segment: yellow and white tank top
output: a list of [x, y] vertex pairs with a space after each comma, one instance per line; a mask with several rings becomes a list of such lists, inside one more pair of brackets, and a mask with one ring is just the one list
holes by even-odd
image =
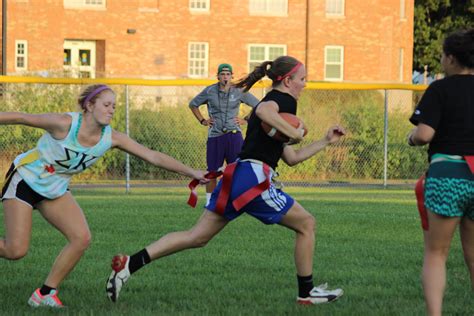
[[80, 173], [93, 164], [111, 148], [112, 142], [112, 130], [110, 126], [103, 127], [100, 141], [94, 147], [85, 147], [79, 144], [77, 137], [82, 120], [82, 114], [74, 112], [68, 113], [72, 118], [71, 126], [68, 134], [64, 139], [60, 140], [55, 139], [47, 132], [39, 139], [36, 148], [20, 155], [15, 158], [14, 162], [18, 172], [25, 182], [35, 191], [41, 195], [49, 199], [57, 198], [65, 194], [69, 185], [72, 174]]

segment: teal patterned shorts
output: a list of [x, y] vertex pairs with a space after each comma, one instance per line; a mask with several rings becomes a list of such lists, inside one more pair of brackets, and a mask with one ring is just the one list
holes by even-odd
[[460, 160], [442, 159], [440, 162], [433, 159], [428, 170], [425, 183], [425, 205], [428, 209], [437, 214], [450, 217], [461, 217], [466, 216], [474, 221], [474, 177], [467, 164], [464, 160]]

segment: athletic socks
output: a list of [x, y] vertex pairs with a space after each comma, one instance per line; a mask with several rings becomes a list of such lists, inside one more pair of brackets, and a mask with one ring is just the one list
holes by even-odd
[[306, 276], [301, 276], [297, 275], [299, 294], [298, 296], [301, 298], [309, 297], [310, 296], [310, 292], [313, 288], [314, 286], [313, 281], [313, 277], [312, 275]]
[[53, 288], [48, 286], [44, 284], [43, 285], [40, 289], [40, 294], [44, 296], [45, 295], [51, 294], [50, 293], [51, 291], [56, 289], [57, 288]]
[[138, 252], [131, 256], [130, 257], [129, 268], [130, 274], [132, 274], [147, 264], [151, 262], [151, 259], [146, 249], [142, 249], [142, 250]]

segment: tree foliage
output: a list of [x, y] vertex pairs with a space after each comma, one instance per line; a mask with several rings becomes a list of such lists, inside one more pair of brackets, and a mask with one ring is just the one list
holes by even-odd
[[430, 73], [437, 73], [441, 72], [440, 61], [442, 42], [445, 36], [454, 31], [474, 26], [474, 0], [415, 0], [414, 35], [414, 54], [413, 69], [422, 71], [426, 64]]

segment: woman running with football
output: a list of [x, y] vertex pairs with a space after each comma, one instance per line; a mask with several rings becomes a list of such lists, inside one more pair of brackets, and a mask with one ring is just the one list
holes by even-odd
[[123, 285], [133, 273], [152, 261], [191, 248], [203, 247], [231, 221], [245, 212], [266, 224], [278, 224], [294, 231], [296, 240], [294, 257], [296, 267], [299, 290], [297, 304], [315, 304], [333, 301], [343, 294], [342, 289], [328, 290], [326, 284], [314, 288], [312, 275], [315, 238], [315, 218], [290, 196], [274, 186], [271, 180], [280, 158], [291, 167], [309, 158], [327, 146], [338, 141], [345, 132], [343, 128], [337, 126], [331, 127], [323, 138], [297, 150], [291, 146], [268, 136], [261, 127], [262, 122], [274, 127], [290, 138], [290, 143], [297, 143], [302, 140], [304, 132], [303, 123], [296, 129], [280, 116], [280, 112], [296, 114], [297, 108], [297, 100], [306, 84], [306, 70], [302, 63], [290, 56], [282, 56], [273, 61], [265, 61], [246, 77], [239, 81], [236, 86], [248, 91], [254, 83], [267, 76], [272, 80], [273, 88], [252, 111], [248, 124], [247, 134], [238, 161], [227, 166], [222, 179], [212, 194], [211, 199], [200, 219], [190, 230], [170, 233], [131, 256], [119, 255], [115, 256], [112, 261], [113, 270], [107, 282], [107, 294], [112, 301], [116, 301]]
[[408, 142], [411, 146], [421, 146], [429, 143], [428, 154], [430, 164], [426, 176], [423, 193], [422, 180], [420, 179], [417, 196], [425, 198], [419, 198], [419, 207], [424, 230], [424, 260], [422, 278], [426, 306], [428, 315], [441, 315], [443, 298], [446, 282], [446, 263], [452, 238], [457, 226], [459, 225], [464, 257], [469, 270], [472, 289], [474, 289], [474, 118], [474, 28], [466, 31], [458, 31], [448, 36], [444, 41], [442, 49], [441, 65], [445, 73], [446, 78], [433, 82], [427, 89], [410, 119], [416, 126], [409, 135]]
[[204, 172], [195, 170], [164, 154], [147, 148], [131, 139], [125, 134], [113, 130], [109, 125], [115, 112], [115, 93], [107, 85], [93, 85], [87, 87], [79, 97], [78, 102], [81, 111], [61, 114], [30, 114], [14, 112], [0, 112], [0, 125], [19, 124], [42, 129], [46, 131], [39, 140], [35, 148], [17, 156], [7, 174], [1, 195], [4, 210], [5, 236], [0, 242], [0, 257], [11, 260], [18, 260], [26, 255], [29, 247], [32, 224], [32, 211], [36, 208], [45, 219], [66, 237], [67, 243], [56, 259], [42, 287], [33, 292], [28, 302], [32, 307], [47, 306], [59, 308], [64, 307], [58, 296], [57, 288], [65, 277], [73, 270], [90, 243], [91, 235], [84, 213], [68, 189], [71, 176], [81, 172], [92, 165], [111, 148], [117, 148], [136, 156], [156, 166], [197, 179], [204, 183], [209, 182], [204, 177]]

